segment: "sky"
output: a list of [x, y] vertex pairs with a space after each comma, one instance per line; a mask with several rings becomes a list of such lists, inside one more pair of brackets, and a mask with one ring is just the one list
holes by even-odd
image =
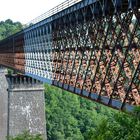
[[10, 19], [14, 21], [14, 22], [18, 21], [24, 24], [28, 23], [28, 22], [44, 13], [51, 9], [59, 4], [60, 4], [66, 0], [0, 0], [0, 21], [5, 21], [6, 19]]

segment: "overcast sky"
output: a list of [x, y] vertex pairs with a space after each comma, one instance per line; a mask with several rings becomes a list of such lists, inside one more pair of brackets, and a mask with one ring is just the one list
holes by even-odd
[[0, 21], [8, 19], [12, 19], [14, 21], [19, 21], [24, 24], [30, 21], [40, 15], [46, 12], [52, 8], [56, 6], [66, 0], [0, 0]]

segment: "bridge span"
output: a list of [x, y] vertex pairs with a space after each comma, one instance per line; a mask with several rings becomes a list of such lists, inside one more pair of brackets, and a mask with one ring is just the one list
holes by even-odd
[[25, 29], [5, 39], [0, 42], [0, 65], [13, 69], [28, 76], [58, 87], [86, 98], [103, 104], [117, 109], [126, 110], [130, 110], [135, 106], [140, 106], [140, 0], [68, 0], [52, 9], [48, 12], [30, 22]]

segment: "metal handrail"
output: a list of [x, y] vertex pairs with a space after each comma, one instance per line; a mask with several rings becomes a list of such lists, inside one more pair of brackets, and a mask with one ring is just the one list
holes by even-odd
[[26, 24], [26, 27], [37, 23], [55, 14], [73, 5], [83, 0], [67, 0], [57, 6], [53, 8], [47, 12], [46, 12], [43, 14], [32, 20]]

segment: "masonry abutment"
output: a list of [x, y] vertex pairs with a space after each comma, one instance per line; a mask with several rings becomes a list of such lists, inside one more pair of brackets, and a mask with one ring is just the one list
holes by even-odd
[[16, 135], [21, 133], [26, 130], [28, 130], [33, 134], [42, 134], [44, 139], [44, 140], [48, 139], [46, 137], [46, 131], [45, 110], [45, 104], [44, 91], [44, 87], [43, 83], [37, 80], [31, 78], [27, 76], [14, 74], [15, 75], [6, 75], [6, 71], [1, 69], [0, 70], [0, 75], [1, 73], [0, 80], [1, 80], [0, 85], [0, 95], [1, 93], [0, 100], [0, 140], [6, 140], [6, 136], [16, 136]]

